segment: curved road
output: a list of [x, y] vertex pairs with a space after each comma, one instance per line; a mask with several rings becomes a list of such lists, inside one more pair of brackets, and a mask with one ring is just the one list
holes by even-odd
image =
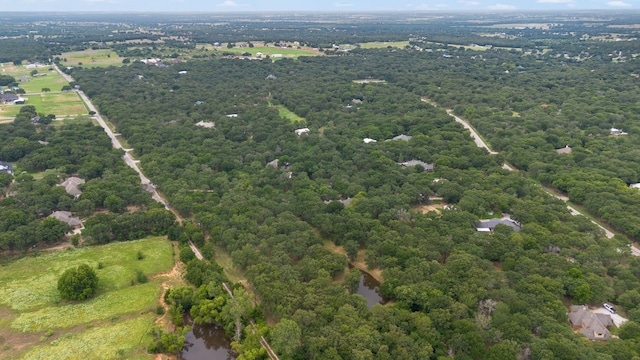
[[[479, 135], [477, 132], [469, 123], [455, 115], [451, 109], [446, 109], [447, 114], [454, 118], [456, 122], [457, 122], [463, 125], [463, 127], [469, 130], [474, 141], [478, 147], [486, 149], [490, 153], [488, 154], [494, 155], [498, 154], [498, 152], [491, 150], [489, 147]], [[505, 166], [510, 167], [505, 164]]]
[[[447, 114], [454, 118], [456, 122], [462, 124], [464, 128], [469, 130], [474, 141], [478, 147], [486, 149], [492, 156], [499, 153], [490, 149], [490, 148], [479, 135], [475, 129], [466, 121], [455, 115], [451, 109], [446, 109]], [[591, 222], [598, 226], [605, 234], [606, 238], [613, 238], [615, 234], [595, 221], [591, 219]], [[567, 203], [569, 198], [565, 196], [557, 194], [553, 192], [543, 188], [547, 193]], [[567, 208], [573, 216], [581, 215], [585, 216], [579, 211], [573, 207], [567, 204]], [[630, 245], [632, 255], [636, 256], [640, 256], [640, 249], [633, 244]], [[427, 98], [421, 98], [422, 101], [428, 103], [435, 107], [439, 107], [436, 103]], [[506, 163], [502, 167], [504, 170], [515, 171], [513, 167]]]

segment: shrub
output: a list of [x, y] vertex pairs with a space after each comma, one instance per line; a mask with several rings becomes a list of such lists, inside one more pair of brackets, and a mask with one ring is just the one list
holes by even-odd
[[75, 268], [71, 268], [66, 270], [59, 279], [57, 287], [62, 299], [71, 300], [84, 300], [94, 295], [97, 289], [98, 283], [98, 277], [94, 270], [86, 264], [83, 264]]

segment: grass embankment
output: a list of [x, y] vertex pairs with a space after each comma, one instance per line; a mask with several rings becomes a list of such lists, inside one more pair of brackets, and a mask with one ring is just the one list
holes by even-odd
[[[158, 278], [145, 283], [138, 283], [136, 274], [139, 270], [147, 276], [169, 271], [174, 264], [172, 244], [163, 238], [149, 238], [147, 239], [71, 250], [23, 258], [0, 267], [0, 312], [2, 316], [0, 323], [0, 358], [12, 358], [36, 359], [47, 358], [64, 359], [87, 358], [148, 358], [145, 350], [149, 340], [148, 331], [153, 324], [163, 279]], [[61, 301], [56, 287], [58, 277], [67, 269], [84, 263], [95, 269], [100, 279], [98, 293], [92, 299], [80, 302]], [[138, 260], [139, 252], [144, 256]]]

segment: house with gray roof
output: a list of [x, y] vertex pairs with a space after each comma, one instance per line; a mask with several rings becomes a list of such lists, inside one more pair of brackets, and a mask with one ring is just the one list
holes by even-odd
[[0, 161], [0, 173], [7, 173], [11, 175], [15, 172], [14, 171], [12, 164], [5, 162]]
[[605, 341], [609, 339], [611, 335], [608, 329], [614, 325], [610, 315], [608, 314], [595, 313], [589, 310], [586, 305], [572, 305], [568, 315], [568, 319], [574, 330], [583, 334], [591, 341]]
[[20, 98], [19, 97], [19, 96], [13, 93], [6, 93], [1, 95], [1, 101], [6, 104], [9, 103], [13, 103]]
[[481, 220], [479, 224], [476, 228], [477, 231], [482, 232], [489, 232], [493, 231], [496, 226], [502, 224], [500, 225], [505, 225], [510, 227], [517, 232], [521, 230], [521, 226], [515, 221], [510, 219], [504, 219], [494, 218], [487, 220]]
[[75, 228], [79, 228], [82, 227], [82, 222], [79, 218], [75, 217], [73, 217], [71, 212], [63, 211], [57, 211], [55, 212], [54, 212], [49, 216], [67, 224]]
[[387, 141], [407, 141], [411, 140], [412, 136], [408, 136], [408, 135], [401, 134], [401, 135], [396, 136], [391, 139], [384, 140]]
[[84, 184], [86, 180], [76, 177], [70, 177], [59, 185], [64, 187], [66, 192], [71, 195], [75, 197], [77, 199], [82, 193], [82, 192], [79, 187], [79, 185]]
[[434, 163], [430, 164], [424, 162], [420, 160], [411, 160], [405, 162], [399, 163], [403, 168], [407, 167], [418, 166], [418, 165], [423, 167], [425, 172], [433, 172], [435, 168], [435, 164]]

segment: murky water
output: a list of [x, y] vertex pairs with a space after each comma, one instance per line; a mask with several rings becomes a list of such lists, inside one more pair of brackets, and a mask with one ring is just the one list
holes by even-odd
[[367, 273], [363, 273], [361, 277], [357, 293], [361, 295], [366, 299], [368, 308], [370, 309], [376, 304], [384, 304], [388, 301], [380, 293], [379, 287], [380, 283]]
[[192, 320], [187, 317], [184, 322], [193, 328], [186, 336], [185, 346], [181, 355], [181, 360], [232, 360], [236, 359], [231, 350], [230, 341], [226, 336], [223, 329], [217, 326], [211, 325], [201, 325], [193, 324]]

